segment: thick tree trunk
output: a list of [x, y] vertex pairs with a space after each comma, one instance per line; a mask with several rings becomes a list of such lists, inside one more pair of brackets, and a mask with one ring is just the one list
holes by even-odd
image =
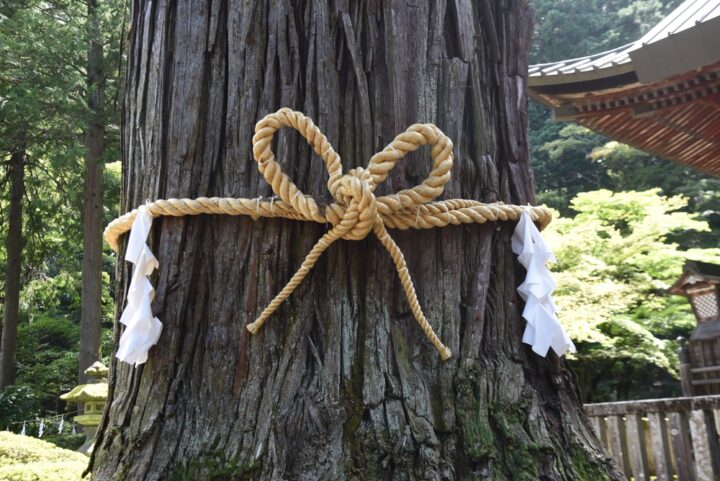
[[21, 146], [11, 155], [8, 176], [10, 183], [10, 199], [8, 217], [8, 230], [6, 246], [7, 250], [7, 262], [5, 284], [5, 294], [4, 315], [2, 327], [2, 337], [0, 343], [0, 390], [14, 383], [16, 378], [16, 360], [19, 301], [21, 282], [22, 226], [22, 207], [25, 188], [24, 179], [26, 155], [25, 149]]
[[86, 133], [86, 143], [87, 151], [85, 161], [84, 186], [82, 292], [80, 353], [79, 360], [79, 378], [81, 383], [85, 381], [84, 370], [100, 358], [102, 282], [102, 257], [103, 205], [102, 178], [104, 166], [104, 127], [103, 102], [104, 86], [102, 37], [100, 33], [100, 24], [97, 14], [97, 1], [88, 0], [88, 30], [90, 43], [88, 50], [88, 106], [92, 113], [91, 120]]
[[[424, 479], [569, 480], [620, 479], [590, 430], [565, 362], [537, 357], [520, 341], [524, 326], [515, 289], [524, 274], [510, 250], [512, 223], [462, 226], [432, 230], [391, 233], [403, 251], [427, 317], [455, 355], [443, 364], [414, 322], [388, 254], [372, 235], [361, 242], [339, 241], [331, 246], [305, 281], [254, 338], [245, 329], [288, 280], [325, 227], [309, 223], [219, 216], [156, 219], [151, 242], [160, 262], [154, 311], [164, 323], [164, 331], [145, 366], [112, 365], [110, 408], [102, 423], [92, 466], [95, 480], [281, 480], [417, 480]], [[414, 122], [434, 122], [455, 142], [455, 166], [444, 196], [524, 204], [533, 200], [527, 141], [525, 84], [531, 15], [525, 1], [244, 1], [180, 2], [135, 0], [124, 117], [124, 209], [131, 209], [149, 198], [273, 195], [252, 161], [250, 145], [255, 122], [283, 105], [301, 110], [315, 120], [341, 155], [345, 169], [368, 164], [369, 157]], [[277, 142], [276, 156], [302, 190], [320, 200], [328, 200], [324, 168], [296, 132], [284, 130]], [[430, 170], [429, 152], [420, 151], [401, 161], [378, 191], [383, 195], [418, 184]], [[128, 265], [122, 265], [119, 293], [128, 284]]]

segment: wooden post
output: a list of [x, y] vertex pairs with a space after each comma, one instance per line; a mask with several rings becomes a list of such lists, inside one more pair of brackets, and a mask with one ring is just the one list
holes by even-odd
[[688, 397], [693, 396], [692, 375], [692, 367], [690, 360], [685, 338], [681, 336], [678, 340], [680, 344], [679, 352], [679, 372], [681, 380], [682, 395]]
[[628, 456], [628, 452], [624, 420], [622, 416], [609, 416], [607, 419], [608, 438], [610, 451], [613, 457], [623, 470], [627, 477], [631, 474], [630, 464]]
[[668, 435], [666, 426], [664, 413], [658, 412], [648, 413], [650, 429], [652, 451], [655, 468], [655, 475], [658, 481], [672, 481], [673, 477], [670, 451], [668, 443]]
[[629, 414], [626, 418], [628, 449], [628, 454], [633, 476], [636, 481], [649, 481], [649, 473], [645, 440], [642, 417], [638, 414]]
[[681, 481], [691, 481], [694, 479], [690, 438], [687, 416], [684, 412], [674, 412], [669, 414], [669, 421], [670, 437], [674, 454], [678, 480]]
[[602, 430], [601, 423], [603, 422], [603, 418], [600, 416], [590, 416], [589, 418], [594, 431], [599, 440], [603, 438], [602, 434]]
[[696, 478], [697, 481], [712, 481], [720, 479], [720, 451], [718, 448], [718, 442], [717, 435], [712, 417], [712, 413], [699, 409], [691, 411], [689, 418], [689, 424], [692, 441], [692, 445]]

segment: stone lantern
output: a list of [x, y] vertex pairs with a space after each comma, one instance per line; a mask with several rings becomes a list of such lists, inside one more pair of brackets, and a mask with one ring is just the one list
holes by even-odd
[[696, 327], [687, 341], [681, 339], [680, 370], [683, 394], [687, 396], [713, 394], [720, 394], [720, 265], [705, 263], [697, 261], [686, 261], [682, 275], [670, 289], [670, 293], [687, 296], [697, 321]]
[[89, 455], [94, 447], [94, 439], [97, 428], [101, 420], [102, 414], [108, 398], [108, 385], [107, 380], [108, 368], [99, 362], [96, 362], [83, 372], [90, 378], [90, 382], [73, 388], [71, 391], [60, 396], [60, 399], [69, 403], [74, 403], [83, 404], [83, 414], [74, 417], [74, 422], [82, 426], [86, 437], [84, 444], [77, 450]]

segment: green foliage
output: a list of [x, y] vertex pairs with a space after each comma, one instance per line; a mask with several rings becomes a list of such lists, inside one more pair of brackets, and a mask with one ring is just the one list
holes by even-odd
[[[542, 162], [537, 162], [534, 167], [534, 171], [537, 184], [542, 187], [537, 194], [538, 202], [546, 204], [560, 211], [564, 214], [569, 213], [568, 206], [568, 201], [578, 193], [598, 189], [609, 184], [609, 180], [605, 167], [588, 154], [604, 139], [586, 128], [573, 123], [569, 124], [562, 124], [554, 123], [550, 132], [540, 132], [538, 136], [545, 136], [544, 140], [540, 141], [537, 151]], [[538, 139], [533, 139], [533, 145], [537, 145]]]
[[15, 425], [23, 421], [54, 414], [62, 410], [65, 405], [58, 400], [59, 395], [72, 389], [77, 383], [79, 338], [79, 326], [71, 320], [56, 317], [38, 316], [31, 322], [19, 325], [17, 358], [18, 370], [18, 377], [15, 385], [7, 388], [0, 393], [0, 426]]
[[88, 461], [87, 457], [80, 453], [60, 448], [50, 443], [26, 436], [22, 436], [6, 432], [0, 432], [0, 479], [10, 481], [79, 481]]
[[[12, 152], [23, 148], [27, 153], [23, 229], [23, 280], [40, 276], [54, 276], [62, 270], [78, 271], [81, 259], [82, 239], [82, 224], [83, 160], [85, 155], [84, 130], [92, 113], [84, 102], [87, 97], [86, 62], [88, 38], [86, 3], [66, 0], [47, 2], [36, 0], [8, 0], [0, 4], [0, 242], [0, 267], [4, 272], [7, 203], [9, 186], [5, 179], [7, 159]], [[111, 0], [99, 3], [99, 14], [103, 27], [107, 91], [105, 108], [107, 131], [105, 142], [107, 162], [116, 162], [119, 158], [119, 134], [116, 101], [121, 78], [117, 69], [125, 10], [125, 1]], [[119, 168], [117, 163], [103, 179], [109, 201], [108, 219], [116, 212], [119, 198]]]
[[22, 422], [28, 419], [33, 419], [37, 413], [41, 411], [41, 401], [37, 395], [36, 389], [32, 386], [18, 384], [9, 386], [0, 392], [0, 426], [6, 427], [11, 425], [18, 428]]
[[58, 407], [57, 396], [62, 393], [68, 391], [77, 384], [79, 337], [79, 328], [77, 324], [65, 319], [60, 318], [40, 317], [31, 323], [20, 326], [17, 358], [18, 366], [18, 384], [25, 384], [39, 388], [38, 396], [44, 400], [44, 406], [49, 410]]
[[30, 463], [5, 466], [0, 467], [0, 479], [7, 481], [81, 481], [85, 466], [78, 461], [68, 461], [54, 462], [40, 461]]
[[554, 296], [560, 310], [559, 317], [577, 344], [578, 352], [572, 359], [586, 400], [606, 400], [644, 395], [652, 397], [677, 393], [677, 345], [675, 340], [678, 335], [687, 335], [696, 323], [687, 301], [668, 295], [667, 289], [680, 275], [684, 261], [688, 258], [720, 263], [720, 249], [698, 249], [680, 250], [678, 245], [667, 239], [675, 232], [708, 231], [708, 224], [681, 210], [688, 204], [681, 196], [666, 197], [659, 194], [659, 189], [614, 193], [602, 190], [578, 194], [571, 203], [575, 218], [557, 218], [546, 231], [546, 237], [557, 255], [558, 263], [553, 266], [557, 287]]
[[31, 321], [37, 316], [41, 316], [51, 313], [58, 315], [74, 315], [80, 310], [81, 302], [81, 278], [79, 273], [63, 271], [54, 277], [44, 277], [31, 280], [27, 282], [21, 294], [21, 309]]
[[687, 201], [686, 211], [697, 213], [699, 218], [707, 222], [711, 226], [711, 230], [680, 230], [668, 235], [683, 247], [697, 247], [717, 245], [717, 239], [720, 234], [720, 179], [709, 177], [678, 164], [664, 160], [615, 141], [611, 141], [593, 148], [589, 155], [591, 161], [605, 166], [609, 186], [614, 186], [614, 190], [646, 190], [658, 187], [665, 196], [683, 196]]
[[70, 432], [65, 432], [58, 434], [56, 433], [43, 436], [43, 440], [64, 449], [67, 449], [72, 451], [76, 451], [84, 444], [86, 437], [83, 431], [81, 429], [79, 433], [73, 434]]
[[581, 2], [570, 0], [532, 0], [536, 18], [536, 24], [531, 51], [531, 62], [538, 63], [585, 56], [614, 48], [638, 39], [644, 33], [654, 26], [668, 13], [679, 4], [681, 0], [585, 0]]
[[[62, 412], [67, 407], [56, 398], [76, 385], [78, 367], [79, 327], [81, 292], [83, 169], [85, 151], [85, 127], [93, 114], [87, 106], [87, 4], [73, 1], [10, 0], [0, 3], [0, 269], [4, 272], [6, 260], [5, 243], [7, 224], [4, 220], [9, 203], [8, 184], [5, 180], [6, 160], [12, 152], [23, 148], [27, 153], [23, 223], [22, 282], [20, 322], [18, 329], [17, 384], [0, 394], [0, 424], [32, 419]], [[120, 82], [118, 70], [125, 2], [112, 0], [97, 3], [104, 43], [106, 86], [106, 160], [110, 163], [103, 176], [105, 217], [108, 221], [116, 215], [119, 203], [120, 181], [118, 112], [115, 103]], [[111, 328], [114, 308], [111, 286], [114, 264], [109, 248], [104, 256], [103, 293], [103, 321], [106, 332]], [[102, 346], [109, 352], [108, 337], [105, 333]], [[4, 289], [4, 276], [0, 276], [0, 289]]]

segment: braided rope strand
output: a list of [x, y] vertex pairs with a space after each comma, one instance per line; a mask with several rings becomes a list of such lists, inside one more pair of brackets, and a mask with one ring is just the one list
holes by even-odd
[[[433, 124], [415, 124], [399, 135], [381, 151], [373, 155], [366, 169], [356, 168], [343, 175], [341, 159], [320, 129], [302, 113], [284, 108], [266, 116], [256, 124], [253, 140], [253, 154], [259, 170], [279, 199], [211, 198], [157, 200], [146, 205], [152, 217], [210, 214], [241, 215], [254, 219], [274, 217], [331, 224], [332, 228], [317, 241], [296, 273], [255, 320], [245, 327], [255, 335], [271, 315], [292, 293], [312, 269], [323, 252], [337, 239], [362, 240], [372, 231], [391, 257], [412, 312], [424, 334], [445, 361], [451, 357], [451, 351], [439, 339], [422, 310], [402, 252], [386, 229], [426, 229], [451, 225], [517, 220], [525, 210], [542, 229], [551, 221], [551, 213], [547, 208], [481, 202], [464, 199], [433, 201], [441, 194], [450, 178], [453, 164], [453, 145], [451, 140]], [[275, 132], [284, 127], [291, 127], [298, 131], [323, 161], [329, 175], [327, 187], [335, 202], [321, 208], [314, 198], [303, 193], [282, 170], [272, 150], [272, 142]], [[427, 178], [417, 186], [389, 195], [376, 198], [373, 192], [387, 177], [398, 161], [424, 145], [430, 145], [433, 167]], [[130, 230], [137, 213], [136, 209], [117, 218], [106, 227], [104, 237], [113, 250], [118, 251], [120, 237]]]

